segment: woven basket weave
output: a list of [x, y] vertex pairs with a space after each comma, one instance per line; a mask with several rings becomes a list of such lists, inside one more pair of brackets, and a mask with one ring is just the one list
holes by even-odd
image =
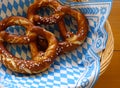
[[101, 58], [101, 62], [100, 71], [100, 75], [102, 75], [103, 74], [110, 63], [113, 53], [114, 47], [114, 40], [112, 32], [111, 27], [109, 23], [109, 21], [106, 21], [105, 27], [107, 32], [108, 32], [108, 38], [106, 48], [99, 54]]

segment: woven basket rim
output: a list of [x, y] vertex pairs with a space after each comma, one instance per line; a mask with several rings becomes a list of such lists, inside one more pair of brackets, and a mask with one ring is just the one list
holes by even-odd
[[108, 34], [108, 38], [107, 42], [106, 47], [102, 52], [99, 53], [101, 54], [99, 54], [101, 58], [100, 67], [100, 75], [102, 75], [105, 71], [109, 65], [110, 64], [113, 53], [114, 47], [114, 39], [111, 27], [109, 22], [107, 19], [105, 26], [106, 30]]

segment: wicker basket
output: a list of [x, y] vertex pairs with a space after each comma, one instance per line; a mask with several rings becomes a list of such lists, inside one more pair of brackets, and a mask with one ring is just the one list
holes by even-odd
[[107, 33], [108, 31], [108, 38], [106, 48], [99, 54], [101, 58], [101, 62], [100, 71], [100, 75], [102, 75], [103, 74], [110, 63], [113, 53], [114, 47], [114, 40], [112, 32], [111, 27], [108, 21], [107, 20], [105, 26]]

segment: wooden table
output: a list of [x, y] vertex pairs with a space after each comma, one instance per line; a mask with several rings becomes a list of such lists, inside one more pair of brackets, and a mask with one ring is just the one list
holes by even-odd
[[111, 63], [108, 67], [105, 73], [99, 77], [99, 79], [96, 84], [94, 88], [120, 88], [120, 0], [113, 0], [113, 3], [112, 10], [109, 17], [109, 21], [111, 25], [114, 37], [114, 40], [115, 44], [113, 56], [111, 62]]

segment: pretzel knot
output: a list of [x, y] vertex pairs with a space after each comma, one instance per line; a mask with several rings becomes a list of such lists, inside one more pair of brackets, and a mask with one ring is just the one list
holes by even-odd
[[[57, 23], [60, 31], [61, 36], [63, 37], [63, 41], [58, 43], [59, 47], [57, 50], [57, 52], [58, 54], [73, 50], [74, 49], [81, 45], [83, 43], [87, 36], [88, 30], [88, 22], [85, 16], [79, 11], [73, 9], [68, 6], [64, 6], [60, 4], [60, 3], [56, 1], [58, 0], [39, 0], [37, 1], [28, 8], [28, 14], [27, 12], [28, 18], [28, 19], [36, 25], [37, 23], [37, 25], [42, 24], [47, 24], [45, 23], [50, 24]], [[77, 32], [78, 33], [74, 34], [71, 32], [67, 31], [67, 29], [63, 20], [65, 15], [69, 15], [73, 17], [74, 17], [77, 22], [78, 27]], [[54, 13], [49, 16], [43, 16], [43, 17], [37, 14], [36, 11], [43, 7], [50, 7], [54, 9]], [[40, 43], [42, 43], [41, 40]], [[46, 47], [45, 45], [44, 47]], [[57, 16], [59, 17], [56, 17]]]
[[[6, 18], [0, 22], [0, 60], [5, 66], [13, 71], [21, 73], [29, 74], [33, 74], [41, 72], [47, 69], [52, 63], [57, 55], [56, 54], [56, 50], [58, 45], [57, 41], [55, 37], [52, 33], [47, 31], [44, 29], [40, 27], [34, 26], [28, 19], [21, 17], [16, 16], [12, 17]], [[24, 44], [29, 44], [31, 51], [32, 55], [32, 59], [30, 60], [21, 59], [11, 54], [5, 47], [3, 43], [5, 42], [9, 43]], [[6, 29], [10, 26], [14, 26], [12, 25], [17, 25], [22, 26], [26, 28], [26, 34], [24, 35], [19, 35], [7, 33], [5, 30]], [[45, 52], [41, 51], [39, 51], [37, 45], [36, 40], [38, 36], [42, 36], [44, 38], [48, 41], [48, 46]]]

